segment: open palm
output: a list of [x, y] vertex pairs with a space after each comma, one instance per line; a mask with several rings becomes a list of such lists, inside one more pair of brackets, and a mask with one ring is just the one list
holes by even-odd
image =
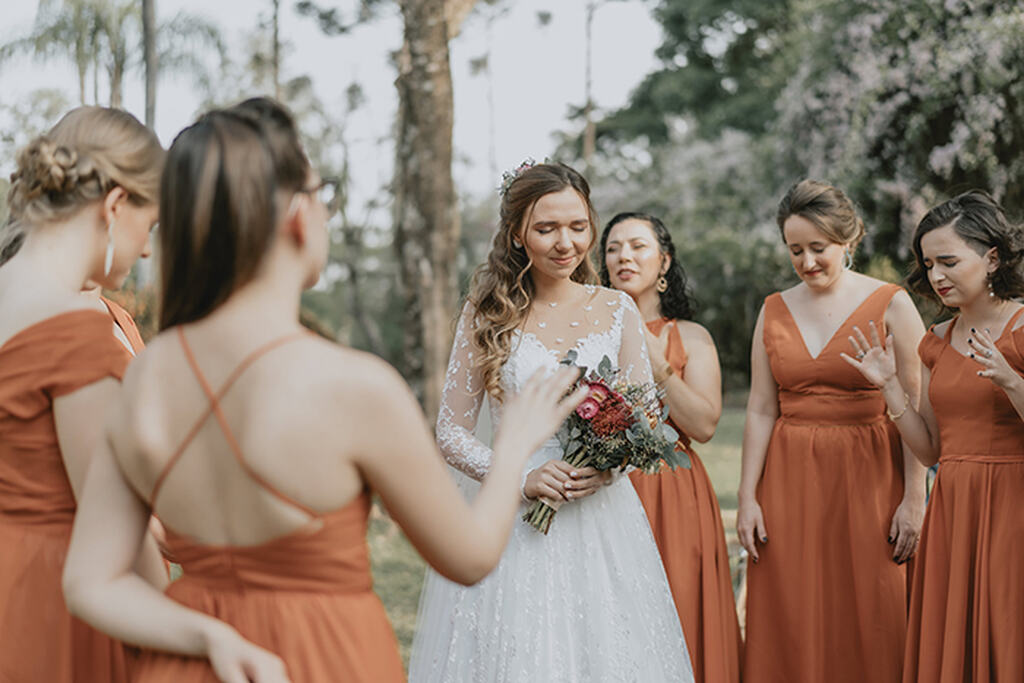
[[870, 343], [858, 326], [853, 327], [855, 335], [848, 337], [854, 349], [856, 358], [845, 354], [841, 354], [844, 360], [854, 367], [870, 382], [877, 387], [881, 387], [896, 375], [896, 362], [892, 334], [888, 335], [883, 345], [874, 323], [870, 321], [869, 326]]

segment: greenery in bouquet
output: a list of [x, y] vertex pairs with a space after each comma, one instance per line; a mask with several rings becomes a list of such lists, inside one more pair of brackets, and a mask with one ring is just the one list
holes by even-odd
[[[668, 423], [668, 408], [661, 406], [661, 391], [654, 382], [642, 383], [626, 381], [608, 357], [604, 356], [595, 370], [582, 369], [579, 382], [588, 386], [588, 395], [564, 423], [557, 434], [563, 448], [563, 460], [576, 467], [590, 466], [602, 471], [632, 467], [646, 473], [657, 473], [662, 466], [690, 468], [690, 461], [685, 451], [677, 448], [678, 434]], [[556, 509], [543, 500], [536, 500], [522, 518], [544, 534], [548, 532]], [[570, 350], [562, 363], [577, 366], [578, 354]]]

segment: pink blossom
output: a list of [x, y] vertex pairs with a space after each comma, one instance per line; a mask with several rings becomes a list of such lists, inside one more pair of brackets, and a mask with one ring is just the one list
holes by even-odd
[[584, 420], [589, 420], [595, 416], [599, 411], [600, 407], [598, 402], [592, 398], [587, 397], [577, 408], [575, 412]]

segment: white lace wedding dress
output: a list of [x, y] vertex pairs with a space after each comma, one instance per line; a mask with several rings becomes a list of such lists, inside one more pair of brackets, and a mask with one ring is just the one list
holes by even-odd
[[[628, 478], [619, 475], [611, 485], [580, 501], [565, 503], [558, 511], [546, 536], [519, 520], [497, 569], [475, 586], [465, 588], [427, 570], [408, 675], [411, 683], [684, 683], [694, 680], [688, 654], [663, 567], [644, 510]], [[510, 358], [502, 369], [501, 380], [504, 393], [513, 395], [538, 368], [554, 370], [569, 348], [577, 350], [579, 364], [594, 368], [605, 354], [635, 381], [650, 381], [650, 368], [638, 310], [629, 296], [606, 288], [586, 287], [588, 301], [572, 310], [547, 310], [547, 319], [532, 320], [533, 331], [517, 332]], [[487, 472], [492, 451], [473, 434], [484, 395], [482, 380], [475, 367], [470, 314], [465, 310], [456, 332], [437, 427], [437, 439], [448, 463], [460, 472], [460, 488], [471, 498]], [[526, 472], [563, 453], [554, 438], [531, 456]], [[492, 423], [497, 427], [501, 418], [500, 404], [490, 399]]]

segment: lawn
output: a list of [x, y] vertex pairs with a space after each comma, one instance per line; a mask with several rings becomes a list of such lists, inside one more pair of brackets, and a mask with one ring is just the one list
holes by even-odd
[[[375, 587], [383, 602], [396, 632], [404, 662], [408, 662], [408, 655], [415, 627], [420, 589], [426, 567], [399, 528], [375, 506], [370, 524], [369, 539]], [[732, 526], [736, 508], [736, 490], [739, 480], [741, 455], [740, 451], [744, 417], [743, 409], [732, 402], [724, 410], [714, 438], [708, 444], [696, 444], [696, 449], [705, 465], [717, 493], [726, 523], [726, 531], [734, 573], [738, 563], [738, 548]]]

